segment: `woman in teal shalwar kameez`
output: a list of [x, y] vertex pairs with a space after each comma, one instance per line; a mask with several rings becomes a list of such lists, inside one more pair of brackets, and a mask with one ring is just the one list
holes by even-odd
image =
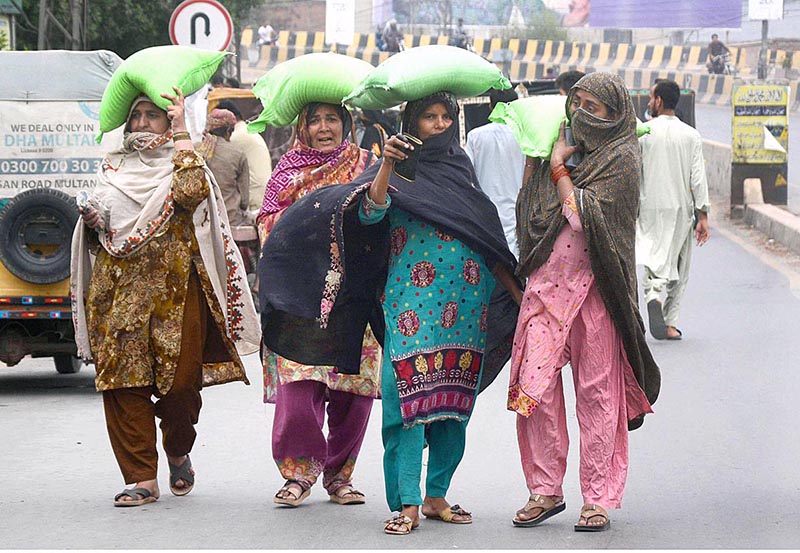
[[[490, 259], [444, 228], [400, 207], [389, 208], [392, 194], [387, 192], [393, 163], [407, 156], [404, 143], [395, 137], [387, 141], [382, 165], [362, 201], [359, 216], [363, 225], [376, 224], [388, 215], [391, 242], [388, 272], [382, 303], [386, 328], [382, 372], [384, 471], [387, 500], [391, 509], [401, 512], [386, 522], [385, 531], [391, 534], [407, 534], [419, 524], [419, 505], [424, 516], [459, 524], [472, 523], [471, 514], [456, 505], [451, 506], [444, 500], [453, 475], [464, 453], [467, 423], [472, 411], [480, 382], [487, 338], [487, 314], [495, 283], [494, 268], [499, 281], [518, 299], [519, 288], [505, 265]], [[439, 171], [433, 171], [440, 186], [468, 175], [472, 165], [466, 165], [467, 172], [448, 170], [448, 165], [470, 164], [457, 142], [456, 125], [457, 105], [450, 94], [440, 93], [409, 104], [404, 117], [403, 130], [423, 140], [420, 164], [444, 163]], [[425, 500], [420, 492], [423, 449], [427, 441], [429, 450]], [[430, 186], [422, 178], [406, 186]]]

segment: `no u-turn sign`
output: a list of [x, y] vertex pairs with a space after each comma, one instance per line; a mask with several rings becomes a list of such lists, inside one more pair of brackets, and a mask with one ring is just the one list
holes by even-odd
[[172, 13], [169, 24], [170, 39], [173, 44], [200, 48], [208, 50], [225, 51], [230, 44], [233, 36], [233, 23], [230, 15], [224, 6], [215, 0], [184, 0]]

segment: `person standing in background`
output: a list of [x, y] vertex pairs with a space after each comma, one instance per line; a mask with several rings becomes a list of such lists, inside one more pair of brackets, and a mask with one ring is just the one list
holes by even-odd
[[554, 82], [554, 85], [561, 95], [567, 95], [574, 84], [580, 80], [586, 73], [576, 70], [563, 72], [557, 76]]
[[202, 142], [197, 149], [214, 175], [220, 187], [231, 227], [248, 225], [252, 224], [254, 219], [248, 212], [250, 184], [248, 162], [243, 152], [237, 147], [229, 142], [236, 123], [236, 119], [233, 113], [227, 110], [218, 108], [213, 110], [208, 114]]
[[[651, 89], [648, 108], [653, 117], [649, 124], [651, 131], [639, 139], [643, 170], [636, 238], [636, 262], [645, 266], [644, 288], [651, 334], [658, 340], [680, 340], [683, 334], [677, 327], [681, 301], [686, 289], [690, 268], [693, 234], [698, 246], [705, 244], [709, 237], [708, 216], [710, 205], [700, 132], [678, 119], [675, 112], [680, 96], [680, 87], [673, 81], [660, 78]], [[662, 306], [661, 297], [665, 290], [666, 298]]]
[[249, 170], [249, 199], [248, 210], [253, 211], [259, 210], [262, 204], [267, 183], [272, 173], [272, 166], [271, 155], [264, 139], [259, 135], [248, 132], [247, 125], [240, 111], [233, 102], [225, 100], [218, 103], [218, 108], [232, 112], [236, 119], [234, 130], [230, 138], [230, 143], [242, 151], [246, 157]]
[[[522, 184], [523, 171], [525, 163], [525, 159], [514, 137], [513, 132], [507, 125], [491, 122], [468, 132], [465, 150], [472, 162], [476, 172], [480, 189], [490, 198], [497, 208], [509, 248], [516, 256], [518, 255], [515, 207], [518, 193]], [[510, 102], [518, 99], [515, 90], [501, 90], [492, 89], [489, 96], [492, 111], [498, 102]]]

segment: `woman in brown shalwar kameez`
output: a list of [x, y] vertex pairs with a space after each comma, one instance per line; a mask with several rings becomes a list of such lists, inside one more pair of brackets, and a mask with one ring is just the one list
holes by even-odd
[[[190, 493], [195, 481], [189, 454], [196, 436], [195, 429], [202, 403], [200, 393], [202, 386], [247, 379], [239, 354], [256, 352], [259, 341], [259, 327], [237, 249], [227, 231], [227, 218], [220, 192], [202, 157], [194, 151], [184, 120], [184, 99], [178, 88], [176, 96], [162, 95], [173, 103], [166, 112], [142, 95], [132, 104], [121, 149], [107, 155], [98, 171], [99, 183], [88, 204], [81, 208], [83, 220], [77, 225], [73, 239], [72, 283], [73, 311], [79, 355], [96, 363], [96, 388], [102, 393], [107, 427], [112, 447], [126, 483], [135, 485], [116, 495], [114, 506], [136, 506], [156, 501], [158, 496], [155, 416], [159, 418], [169, 465], [171, 492], [178, 496]], [[88, 258], [90, 249], [97, 255], [93, 269]]]

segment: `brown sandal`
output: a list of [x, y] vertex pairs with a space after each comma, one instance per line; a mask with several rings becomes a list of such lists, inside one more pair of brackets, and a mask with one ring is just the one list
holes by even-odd
[[[606, 510], [599, 505], [593, 504], [587, 504], [582, 507], [578, 524], [574, 525], [574, 530], [580, 532], [598, 532], [606, 530], [610, 525], [611, 521]], [[598, 519], [603, 520], [601, 524], [589, 523], [594, 519]]]
[[[407, 535], [411, 533], [411, 531], [419, 526], [419, 521], [414, 521], [409, 517], [401, 513], [400, 512], [384, 522], [384, 533], [391, 535]], [[391, 526], [395, 526], [396, 528], [391, 528]]]
[[365, 504], [365, 495], [350, 484], [346, 484], [337, 489], [334, 493], [330, 494], [330, 501], [342, 505], [348, 505]]
[[[456, 504], [445, 509], [437, 513], [428, 514], [422, 511], [422, 514], [427, 518], [440, 520], [444, 522], [456, 524], [472, 524], [472, 517], [471, 513], [466, 511], [460, 507], [460, 505]], [[468, 519], [456, 520], [455, 516], [468, 517]]]
[[[524, 527], [529, 527], [537, 525], [555, 515], [562, 512], [566, 509], [566, 505], [562, 498], [557, 500], [547, 496], [537, 494], [530, 497], [528, 501], [524, 507], [516, 512], [514, 519], [512, 521], [515, 526]], [[534, 516], [529, 516], [535, 510], [540, 511]]]
[[[294, 480], [287, 480], [283, 487], [275, 494], [273, 501], [274, 503], [296, 507], [300, 505], [310, 494], [310, 487], [306, 487], [298, 481]], [[299, 495], [289, 486], [294, 486], [299, 487], [301, 491]]]

